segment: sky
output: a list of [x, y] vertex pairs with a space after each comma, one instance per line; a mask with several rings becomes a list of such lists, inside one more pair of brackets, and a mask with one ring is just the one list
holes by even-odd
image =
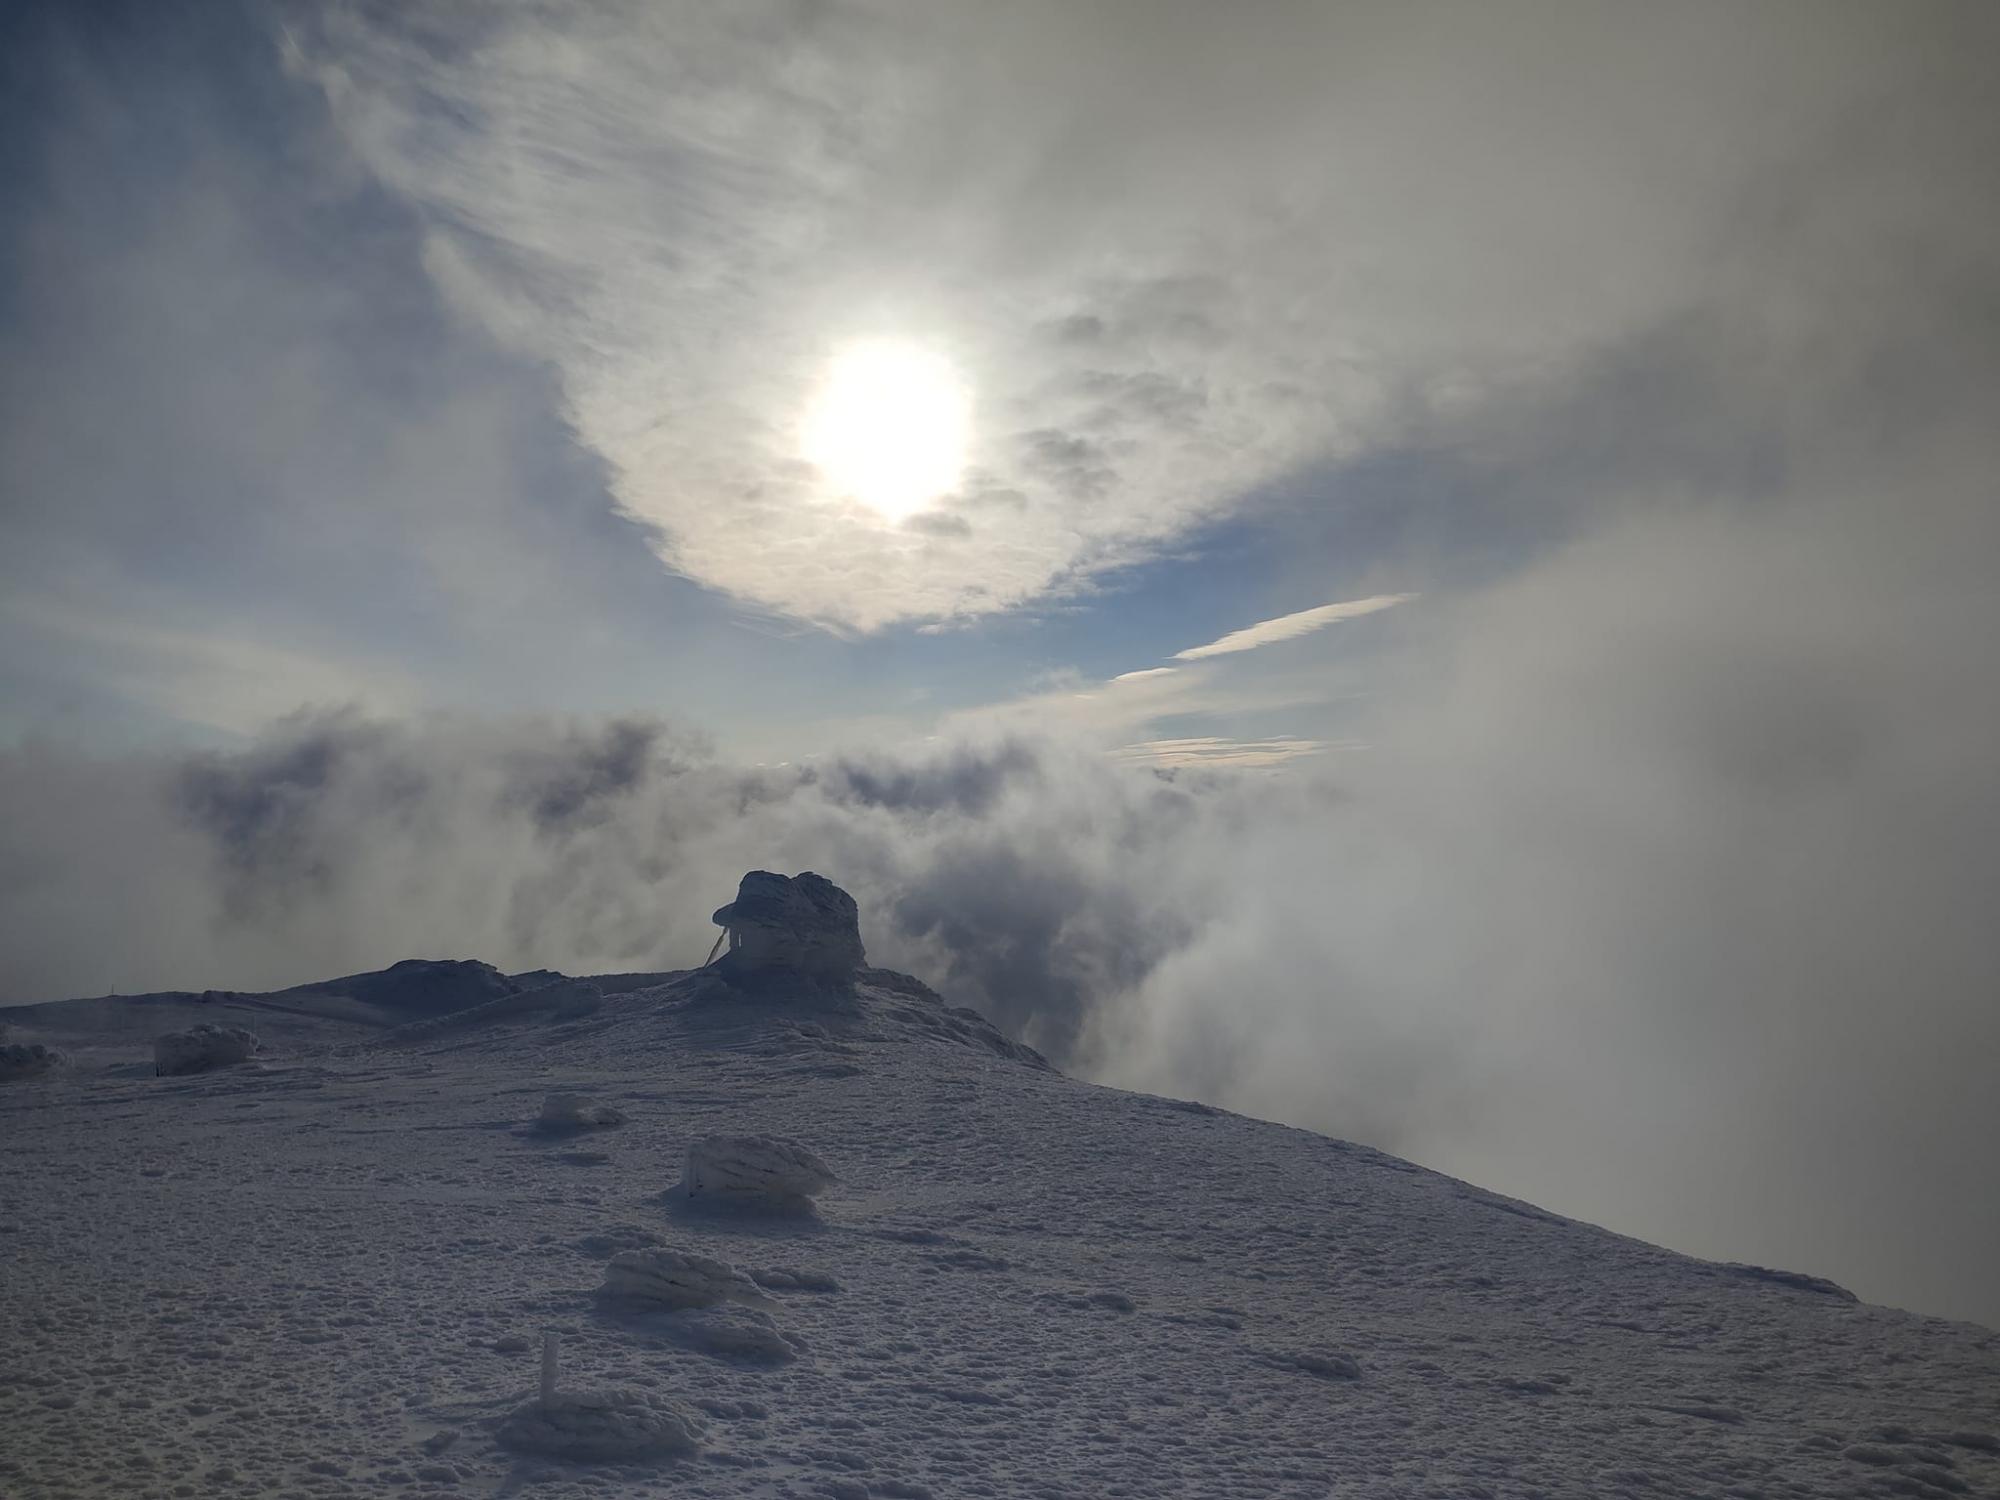
[[0, 121], [0, 1003], [172, 987], [270, 987], [425, 955], [585, 972], [698, 963], [712, 910], [746, 868], [818, 869], [857, 893], [871, 955], [986, 1009], [1077, 1073], [1331, 1131], [1676, 1249], [1833, 1275], [1872, 1299], [2000, 1325], [2000, 950], [1988, 933], [2000, 872], [2000, 504], [2000, 115], [1989, 104], [2000, 14], [1986, 4], [1354, 4], [420, 3], [9, 7]]

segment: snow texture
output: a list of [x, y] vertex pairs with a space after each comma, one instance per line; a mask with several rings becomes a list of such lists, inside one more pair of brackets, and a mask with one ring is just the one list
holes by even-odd
[[167, 1076], [204, 1072], [246, 1063], [260, 1051], [260, 1042], [256, 1035], [247, 1029], [201, 1024], [186, 1031], [163, 1034], [153, 1041], [154, 1070], [160, 1075]]
[[657, 1248], [622, 1251], [613, 1256], [600, 1289], [603, 1295], [672, 1309], [711, 1307], [732, 1299], [760, 1302], [765, 1300], [755, 1281], [721, 1260], [672, 1249]]
[[763, 1135], [712, 1135], [697, 1139], [687, 1149], [681, 1191], [688, 1200], [777, 1208], [802, 1208], [837, 1182], [834, 1174], [816, 1154], [796, 1141]]
[[[863, 969], [843, 1010], [818, 993], [736, 993], [713, 973], [608, 982], [593, 1014], [502, 1018], [417, 1041], [394, 1040], [395, 1017], [323, 990], [267, 1012], [238, 997], [222, 1015], [270, 1014], [286, 1043], [263, 1067], [155, 1081], [147, 1048], [162, 1007], [129, 1001], [38, 1008], [35, 1033], [72, 1054], [62, 1087], [0, 1090], [6, 1208], [0, 1225], [0, 1496], [356, 1500], [373, 1496], [795, 1500], [855, 1497], [1112, 1500], [1608, 1500], [1612, 1497], [1825, 1500], [2000, 1495], [2000, 1334], [1846, 1300], [1801, 1274], [1757, 1272], [1687, 1258], [1502, 1198], [1356, 1144], [1063, 1078], [909, 980]], [[749, 1120], [776, 1122], [841, 1165], [813, 1217], [697, 1214], [661, 1190], [659, 1162]], [[517, 1127], [557, 1087], [617, 1101], [630, 1120], [595, 1153], [566, 1152]], [[651, 1253], [648, 1287], [709, 1273], [706, 1307], [592, 1295], [630, 1252]], [[541, 1331], [561, 1332], [565, 1388], [552, 1410], [529, 1404]]]
[[592, 1392], [558, 1393], [549, 1401], [532, 1400], [514, 1410], [498, 1428], [497, 1438], [508, 1449], [584, 1463], [629, 1462], [692, 1452], [698, 1447], [700, 1429], [688, 1414], [646, 1392], [633, 1389], [616, 1389]]
[[568, 1092], [550, 1093], [545, 1099], [535, 1127], [539, 1132], [550, 1134], [567, 1134], [614, 1127], [625, 1124], [625, 1116], [615, 1108], [601, 1104], [582, 1094]]

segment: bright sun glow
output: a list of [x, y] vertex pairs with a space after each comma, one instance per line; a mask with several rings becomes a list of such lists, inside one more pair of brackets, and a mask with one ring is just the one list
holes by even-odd
[[802, 454], [840, 495], [858, 500], [892, 521], [912, 515], [958, 486], [964, 470], [969, 437], [970, 401], [965, 387], [947, 361], [928, 351], [896, 341], [871, 341], [846, 348], [834, 360], [805, 420], [801, 438]]

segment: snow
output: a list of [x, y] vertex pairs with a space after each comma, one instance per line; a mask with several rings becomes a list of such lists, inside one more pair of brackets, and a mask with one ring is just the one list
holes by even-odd
[[0, 1043], [0, 1082], [40, 1077], [66, 1065], [68, 1059], [61, 1051], [39, 1043]]
[[725, 1262], [690, 1252], [662, 1249], [620, 1251], [611, 1258], [601, 1290], [605, 1296], [649, 1303], [668, 1308], [708, 1308], [734, 1298], [756, 1302], [763, 1300], [757, 1283]]
[[581, 1094], [570, 1092], [550, 1093], [544, 1100], [535, 1128], [543, 1133], [556, 1134], [573, 1133], [615, 1127], [624, 1123], [625, 1117], [621, 1112]]
[[248, 1029], [201, 1024], [186, 1031], [163, 1034], [153, 1041], [154, 1068], [161, 1075], [187, 1074], [234, 1066], [248, 1061], [260, 1051], [260, 1040]]
[[700, 1428], [693, 1418], [644, 1391], [624, 1389], [599, 1392], [559, 1393], [546, 1403], [537, 1397], [515, 1409], [501, 1425], [496, 1435], [500, 1443], [510, 1449], [588, 1463], [623, 1462], [691, 1451], [697, 1447]]
[[838, 1181], [828, 1166], [811, 1150], [795, 1140], [764, 1135], [711, 1135], [689, 1144], [680, 1189], [685, 1199], [781, 1210], [810, 1208], [810, 1201]]
[[[76, 1496], [272, 1496], [1077, 1497], [1831, 1497], [2000, 1495], [2000, 1335], [1851, 1301], [1808, 1275], [1699, 1262], [1537, 1210], [1348, 1142], [1068, 1079], [912, 981], [866, 969], [845, 1001], [731, 995], [711, 975], [603, 984], [595, 1008], [519, 1007], [417, 1038], [347, 1009], [321, 1023], [296, 1003], [255, 1068], [155, 1079], [145, 1035], [107, 1005], [38, 1008], [35, 1027], [74, 1059], [61, 1074], [0, 1092], [0, 1495], [15, 1500]], [[813, 1216], [695, 1212], [660, 1170], [708, 1139], [790, 1141], [827, 1172]], [[521, 1127], [550, 1092], [581, 1092], [627, 1116], [580, 1152]], [[700, 1273], [724, 1293], [704, 1305], [600, 1295], [620, 1266], [663, 1284]], [[540, 1403], [537, 1353], [545, 1330], [560, 1333], [564, 1377], [555, 1404]]]

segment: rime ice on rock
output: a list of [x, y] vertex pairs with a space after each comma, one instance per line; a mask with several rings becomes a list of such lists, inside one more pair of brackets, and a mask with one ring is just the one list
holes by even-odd
[[242, 1028], [220, 1027], [204, 1023], [188, 1030], [159, 1036], [154, 1043], [156, 1074], [163, 1075], [196, 1073], [248, 1062], [260, 1049], [260, 1042], [254, 1033]]
[[714, 912], [713, 921], [724, 928], [728, 949], [715, 967], [730, 979], [791, 975], [836, 982], [848, 981], [865, 962], [855, 901], [846, 891], [810, 871], [791, 878], [767, 871], [753, 871], [742, 877], [736, 899]]
[[837, 1180], [824, 1161], [804, 1145], [789, 1139], [760, 1135], [715, 1135], [696, 1140], [688, 1147], [681, 1190], [689, 1200], [783, 1208], [804, 1208]]

